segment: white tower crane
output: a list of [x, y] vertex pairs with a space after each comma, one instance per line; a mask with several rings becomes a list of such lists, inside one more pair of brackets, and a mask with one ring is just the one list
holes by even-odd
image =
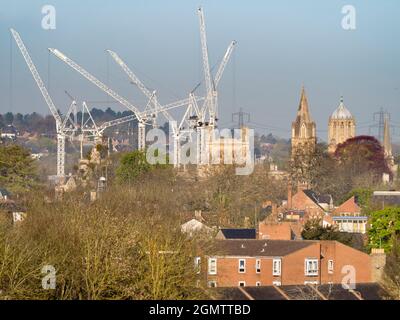
[[[229, 60], [237, 41], [232, 41], [225, 54], [214, 79], [212, 78], [209, 61], [204, 12], [201, 6], [198, 10], [202, 56], [204, 76], [206, 92], [206, 99], [201, 110], [201, 116], [199, 124], [200, 124], [197, 128], [197, 155], [198, 161], [203, 158], [201, 154], [203, 151], [208, 152], [203, 148], [208, 147], [202, 145], [204, 141], [204, 134], [203, 130], [205, 125], [208, 125], [211, 129], [217, 127], [218, 115], [218, 101], [217, 86], [222, 76], [224, 70]], [[207, 113], [209, 117], [208, 122], [206, 119]]]
[[57, 177], [61, 178], [65, 176], [65, 139], [69, 134], [73, 135], [77, 128], [74, 125], [72, 128], [68, 127], [68, 123], [70, 119], [70, 115], [76, 110], [76, 102], [72, 101], [71, 105], [63, 121], [56, 107], [53, 102], [27, 50], [18, 32], [11, 28], [10, 30], [22, 55], [36, 83], [40, 90], [42, 95], [52, 114], [54, 118], [56, 123], [57, 143]]
[[146, 87], [119, 56], [118, 54], [111, 50], [107, 50], [107, 51], [119, 66], [120, 66], [130, 79], [141, 91], [149, 100], [149, 104], [148, 105], [152, 104], [154, 108], [154, 119], [156, 119], [157, 115], [161, 112], [169, 122], [172, 126], [172, 133], [174, 142], [173, 151], [174, 166], [179, 166], [180, 158], [180, 135], [174, 119], [168, 112], [159, 102], [157, 98], [156, 91], [150, 92]]
[[103, 83], [87, 71], [65, 55], [57, 49], [49, 48], [48, 50], [52, 53], [58, 58], [64, 62], [83, 76], [113, 98], [127, 108], [133, 112], [135, 116], [138, 121], [138, 149], [142, 151], [145, 147], [145, 123], [146, 119], [143, 119], [138, 109], [128, 101], [124, 98], [108, 87]]
[[[145, 128], [146, 122], [150, 119], [155, 116], [153, 110], [147, 110], [140, 112], [138, 108], [133, 105], [128, 101], [124, 98], [108, 87], [103, 83], [75, 62], [60, 51], [49, 47], [49, 51], [62, 61], [68, 65], [79, 73], [102, 90], [131, 111], [133, 112], [133, 115], [125, 117], [120, 119], [116, 119], [114, 125], [128, 121], [136, 119], [138, 120], [138, 150], [144, 150], [145, 146]], [[157, 112], [162, 112], [179, 107], [185, 105], [189, 102], [189, 99], [184, 99], [179, 101], [178, 101], [162, 106], [162, 109], [157, 109]], [[195, 98], [199, 100], [203, 100], [200, 98]]]
[[214, 102], [214, 94], [215, 90], [213, 81], [212, 80], [210, 67], [208, 53], [208, 52], [205, 23], [204, 12], [200, 6], [198, 9], [199, 22], [200, 30], [200, 35], [202, 55], [204, 76], [205, 80], [206, 94], [206, 99], [204, 103], [204, 109], [208, 109], [210, 116], [209, 126], [214, 126], [215, 122], [216, 112]]
[[116, 52], [107, 49], [107, 51], [119, 66], [120, 66], [130, 79], [140, 90], [149, 100], [149, 106], [151, 103], [154, 107], [154, 116], [158, 115], [159, 112], [162, 112], [165, 117], [168, 121], [174, 121], [170, 114], [164, 109], [158, 101], [156, 91], [151, 92], [147, 88], [119, 56]]

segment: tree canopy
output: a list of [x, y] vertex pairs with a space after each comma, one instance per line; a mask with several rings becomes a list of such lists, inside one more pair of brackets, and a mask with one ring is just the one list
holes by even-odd
[[389, 294], [391, 298], [398, 300], [400, 299], [400, 241], [400, 237], [396, 236], [398, 237], [393, 237], [393, 244], [391, 250], [387, 256], [386, 263], [384, 268], [383, 281], [383, 285], [386, 290]]
[[352, 177], [361, 175], [367, 172], [371, 172], [375, 177], [377, 179], [381, 179], [383, 173], [392, 174], [385, 159], [383, 147], [377, 139], [371, 136], [358, 136], [347, 140], [343, 143], [338, 145], [334, 156]]
[[36, 186], [37, 180], [35, 160], [32, 159], [28, 150], [18, 145], [12, 144], [7, 145], [0, 145], [0, 185], [6, 188], [12, 192], [19, 193], [27, 191]]
[[291, 173], [291, 177], [293, 181], [304, 181], [317, 192], [331, 194], [338, 204], [356, 194], [351, 194], [352, 190], [359, 194], [362, 206], [367, 205], [370, 197], [369, 190], [381, 183], [383, 173], [391, 174], [385, 159], [383, 147], [376, 138], [368, 136], [359, 136], [347, 140], [343, 143], [339, 144], [334, 154], [329, 153], [326, 146], [322, 143], [318, 143], [313, 152], [304, 152], [300, 149], [296, 149], [296, 153], [292, 155], [292, 160], [290, 161]]
[[379, 248], [384, 248], [386, 252], [389, 252], [393, 244], [393, 237], [400, 235], [400, 207], [389, 207], [382, 210], [372, 212], [370, 216], [371, 218], [371, 226], [368, 232], [369, 238], [369, 243], [370, 247]]
[[121, 157], [120, 164], [118, 168], [116, 169], [116, 173], [117, 179], [121, 182], [129, 183], [133, 181], [142, 174], [151, 170], [152, 166], [147, 162], [146, 155], [143, 151], [136, 150], [135, 151], [127, 153]]
[[354, 247], [358, 249], [363, 249], [362, 243], [361, 246], [356, 239], [353, 234], [341, 232], [337, 230], [334, 226], [330, 226], [324, 227], [321, 222], [321, 220], [316, 219], [312, 219], [307, 221], [305, 225], [301, 234], [303, 239], [308, 240], [331, 240], [340, 242], [346, 245]]

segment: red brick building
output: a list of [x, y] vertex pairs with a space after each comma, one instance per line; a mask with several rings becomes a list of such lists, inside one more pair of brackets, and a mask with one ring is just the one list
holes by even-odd
[[208, 286], [213, 287], [257, 286], [318, 284], [341, 283], [343, 278], [350, 272], [354, 274], [351, 283], [367, 283], [372, 281], [371, 256], [335, 241], [255, 240], [216, 240], [213, 246], [205, 257], [205, 263], [195, 260], [201, 264], [201, 269], [205, 276]]
[[[293, 195], [290, 202], [291, 207], [287, 209], [302, 211], [305, 213], [304, 218], [305, 220], [310, 219], [321, 219], [325, 216], [325, 212], [329, 210], [328, 203], [324, 202], [321, 202], [320, 196], [311, 190], [300, 190], [295, 194]], [[324, 196], [322, 201], [327, 201]]]
[[290, 222], [275, 222], [263, 221], [259, 223], [258, 232], [258, 239], [277, 240], [290, 240], [294, 239], [294, 237], [292, 233], [291, 224]]

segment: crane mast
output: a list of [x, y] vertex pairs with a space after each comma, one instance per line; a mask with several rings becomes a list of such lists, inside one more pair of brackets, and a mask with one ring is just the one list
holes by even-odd
[[[11, 28], [10, 30], [23, 57], [38, 87], [55, 120], [56, 124], [57, 140], [57, 168], [56, 170], [58, 178], [63, 178], [65, 175], [65, 136], [66, 138], [65, 127], [66, 122], [67, 121], [63, 122], [58, 112], [56, 107], [53, 102], [29, 54], [27, 49], [24, 44], [18, 32]], [[65, 117], [69, 117], [68, 113]]]
[[205, 23], [204, 13], [202, 8], [200, 7], [198, 11], [200, 30], [200, 35], [202, 55], [204, 76], [205, 77], [206, 93], [206, 100], [203, 109], [208, 109], [210, 114], [210, 125], [215, 125], [214, 94], [215, 90], [212, 80], [209, 62], [207, 42]]
[[18, 32], [13, 29], [10, 29], [11, 32], [22, 55], [35, 81], [41, 92], [43, 97], [49, 108], [53, 116], [56, 121], [56, 125], [61, 129], [62, 120], [43, 82], [24, 44]]

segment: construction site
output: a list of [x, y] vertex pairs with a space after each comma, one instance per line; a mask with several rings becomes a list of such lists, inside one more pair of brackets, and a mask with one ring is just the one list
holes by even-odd
[[[187, 150], [182, 150], [182, 144], [189, 141], [195, 144], [195, 152], [191, 151], [190, 156], [195, 159], [194, 163], [203, 169], [198, 171], [204, 175], [209, 165], [222, 163], [224, 159], [229, 158], [231, 163], [240, 162], [235, 159], [241, 156], [247, 157], [251, 160], [248, 129], [241, 127], [241, 136], [230, 138], [228, 133], [224, 140], [213, 132], [218, 128], [218, 88], [226, 67], [229, 62], [236, 45], [236, 41], [231, 41], [215, 71], [210, 66], [209, 51], [207, 40], [205, 16], [203, 10], [200, 6], [197, 11], [199, 23], [199, 36], [202, 62], [203, 78], [190, 92], [182, 93], [182, 99], [166, 104], [161, 104], [157, 90], [148, 88], [129, 67], [129, 63], [125, 61], [114, 51], [107, 49], [107, 53], [126, 76], [126, 80], [138, 88], [148, 102], [144, 105], [139, 106], [130, 101], [88, 71], [60, 50], [55, 48], [48, 48], [49, 52], [61, 62], [79, 74], [129, 112], [129, 115], [101, 123], [96, 123], [90, 109], [89, 104], [84, 98], [78, 102], [66, 89], [65, 92], [72, 101], [64, 114], [60, 112], [62, 106], [56, 106], [19, 33], [15, 29], [10, 29], [13, 38], [49, 110], [55, 121], [57, 138], [57, 146], [56, 175], [48, 178], [60, 193], [76, 188], [77, 178], [80, 182], [86, 184], [86, 177], [91, 165], [100, 165], [104, 152], [108, 155], [116, 151], [113, 145], [112, 137], [107, 137], [105, 131], [110, 128], [117, 127], [123, 124], [128, 124], [128, 134], [136, 133], [138, 137], [132, 140], [138, 143], [132, 148], [145, 152], [146, 148], [146, 131], [158, 128], [166, 122], [169, 124], [169, 139], [165, 143], [165, 149], [169, 154], [171, 163], [179, 170], [187, 168], [182, 159], [184, 151], [186, 157]], [[71, 143], [79, 153], [79, 177], [74, 176], [66, 171], [66, 143]], [[98, 183], [98, 189], [104, 189], [107, 184], [106, 168]], [[84, 149], [88, 145], [92, 146], [87, 157]], [[223, 152], [227, 147], [230, 155], [224, 155]], [[240, 145], [239, 153], [235, 151], [236, 145]], [[102, 163], [107, 167], [108, 159]]]

